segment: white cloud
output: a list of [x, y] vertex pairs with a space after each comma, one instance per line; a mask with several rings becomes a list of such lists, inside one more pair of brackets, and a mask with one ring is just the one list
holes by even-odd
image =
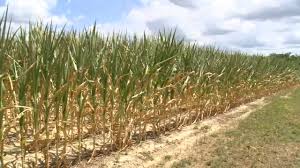
[[29, 23], [29, 21], [34, 21], [32, 22], [39, 21], [46, 22], [51, 22], [58, 25], [69, 24], [70, 22], [66, 16], [64, 15], [55, 15], [51, 13], [51, 9], [53, 9], [57, 4], [57, 0], [6, 0], [5, 5], [0, 7], [0, 13], [4, 13], [7, 7], [8, 7], [8, 16], [12, 21], [15, 25], [25, 25]]
[[197, 7], [195, 3], [193, 2], [191, 1], [193, 0], [168, 0], [171, 2], [176, 5], [180, 6], [184, 8], [196, 8]]
[[[148, 33], [154, 33], [158, 28], [167, 27], [177, 27], [180, 31], [181, 35], [190, 40], [195, 41], [200, 44], [215, 44], [219, 46], [223, 46], [230, 49], [238, 49], [243, 51], [254, 52], [261, 51], [265, 52], [284, 51], [289, 49], [290, 45], [285, 44], [290, 40], [290, 43], [300, 43], [300, 39], [296, 38], [292, 39], [290, 33], [294, 34], [300, 30], [300, 3], [296, 0], [251, 0], [247, 1], [235, 0], [203, 0], [199, 1], [185, 0], [141, 0], [142, 6], [132, 9], [127, 16], [116, 22], [99, 24], [100, 30], [105, 32], [120, 31], [126, 31], [130, 33], [143, 33], [144, 31]], [[280, 8], [279, 12], [275, 10]], [[298, 50], [290, 48], [294, 51]]]

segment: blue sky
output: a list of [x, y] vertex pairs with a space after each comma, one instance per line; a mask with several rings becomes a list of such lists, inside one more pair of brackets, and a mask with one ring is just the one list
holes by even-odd
[[131, 0], [30, 0], [0, 0], [0, 13], [5, 11], [7, 4], [9, 7], [9, 16], [12, 21], [13, 26], [17, 27], [22, 26], [27, 26], [29, 21], [33, 22], [40, 21], [47, 23], [51, 22], [59, 26], [66, 25], [78, 29], [85, 27], [91, 27], [96, 20], [98, 29], [101, 33], [123, 32], [130, 34], [143, 34], [144, 32], [148, 34], [154, 34], [163, 29], [169, 30], [176, 28], [178, 37], [201, 44], [212, 44], [224, 48], [254, 53], [286, 52], [291, 51], [296, 53], [300, 53], [300, 4], [299, 0], [249, 0], [247, 1], [235, 0]]
[[[130, 10], [143, 4], [138, 0], [89, 0], [85, 1], [81, 0], [55, 0], [55, 6], [50, 8], [49, 12], [54, 15], [62, 16], [62, 15], [72, 20], [76, 20], [76, 24], [71, 24], [76, 28], [80, 28], [84, 26], [89, 26], [95, 22], [99, 23], [114, 22], [120, 20], [127, 15]], [[9, 8], [11, 3], [19, 3], [19, 1], [13, 1], [9, 2], [9, 0], [0, 0], [0, 6], [5, 6], [8, 4]], [[40, 1], [32, 1], [32, 3], [37, 3]], [[25, 1], [27, 0], [22, 0]]]
[[126, 16], [131, 9], [140, 5], [142, 4], [139, 1], [135, 0], [90, 0], [86, 1], [78, 0], [72, 0], [68, 2], [67, 0], [62, 0], [57, 2], [57, 5], [52, 11], [57, 14], [64, 14], [68, 17], [72, 18], [77, 17], [82, 17], [81, 21], [78, 24], [74, 25], [76, 27], [86, 25], [90, 25], [94, 23], [95, 21], [98, 23], [110, 22], [114, 22], [122, 19], [122, 17], [126, 17]]

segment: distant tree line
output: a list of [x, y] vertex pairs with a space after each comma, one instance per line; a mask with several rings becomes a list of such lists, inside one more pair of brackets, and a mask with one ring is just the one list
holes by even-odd
[[300, 59], [300, 55], [296, 55], [291, 52], [286, 52], [288, 53], [272, 53], [268, 56], [275, 57], [290, 58]]

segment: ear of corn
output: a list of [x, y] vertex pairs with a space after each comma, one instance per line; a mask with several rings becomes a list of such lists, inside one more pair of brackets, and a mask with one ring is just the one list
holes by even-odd
[[0, 120], [1, 164], [26, 167], [26, 165], [58, 166], [70, 164], [70, 160], [77, 158], [81, 159], [94, 154], [123, 149], [131, 144], [160, 134], [171, 129], [224, 112], [231, 108], [259, 97], [266, 96], [279, 90], [299, 84], [299, 58], [282, 58], [257, 56], [251, 56], [243, 53], [226, 51], [209, 46], [200, 46], [186, 42], [177, 38], [175, 30], [170, 33], [162, 32], [155, 36], [144, 35], [141, 37], [116, 34], [105, 36], [99, 33], [96, 27], [79, 32], [72, 30], [57, 29], [51, 24], [31, 24], [27, 30], [21, 28], [15, 32], [11, 31], [5, 15], [0, 22]]

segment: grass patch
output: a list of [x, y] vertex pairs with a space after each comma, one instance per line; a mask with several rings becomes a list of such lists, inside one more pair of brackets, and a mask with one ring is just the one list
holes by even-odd
[[165, 161], [170, 161], [172, 157], [171, 155], [166, 155], [164, 158]]
[[153, 161], [154, 159], [150, 152], [141, 152], [142, 157], [143, 155], [143, 160], [148, 161]]
[[172, 164], [171, 168], [183, 168], [188, 167], [192, 165], [192, 160], [190, 159], [182, 159], [182, 160], [175, 162]]
[[281, 97], [277, 97], [269, 104], [251, 115], [245, 120], [240, 123], [237, 129], [226, 132], [225, 136], [227, 140], [224, 143], [224, 139], [220, 139], [218, 143], [218, 147], [214, 152], [214, 158], [208, 162], [210, 167], [299, 167], [300, 145], [300, 89], [298, 89], [292, 94], [291, 94], [289, 99], [285, 99]]

